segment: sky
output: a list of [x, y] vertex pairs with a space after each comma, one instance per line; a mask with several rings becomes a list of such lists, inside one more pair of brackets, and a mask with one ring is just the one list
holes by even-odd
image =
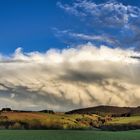
[[79, 108], [100, 105], [133, 106], [139, 106], [140, 94], [140, 79], [139, 81], [140, 69], [140, 4], [138, 0], [50, 0], [1, 0], [0, 3], [0, 83], [0, 107], [10, 107], [14, 109], [34, 110], [51, 109], [58, 111], [66, 111]]

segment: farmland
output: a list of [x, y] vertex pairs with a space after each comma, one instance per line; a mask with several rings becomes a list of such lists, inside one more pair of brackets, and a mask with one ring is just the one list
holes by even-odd
[[130, 124], [134, 123], [132, 124], [136, 123], [134, 124], [140, 124], [140, 116], [133, 116], [131, 117], [118, 117], [111, 119], [113, 120], [108, 123], [111, 124], [127, 124], [132, 123]]
[[5, 113], [1, 113], [0, 120], [0, 128], [3, 129], [3, 128], [10, 129], [85, 129], [89, 128], [94, 125], [97, 125], [98, 127], [98, 116], [94, 114], [89, 115], [85, 114], [74, 114], [70, 115], [62, 113], [58, 114], [53, 114], [34, 112], [27, 112], [29, 113], [23, 112], [3, 112]]
[[140, 139], [140, 132], [139, 130], [135, 131], [126, 131], [116, 132], [98, 131], [86, 131], [62, 130], [4, 130], [0, 131], [0, 139], [5, 140], [48, 140], [46, 139], [51, 140], [92, 140], [90, 139], [95, 140], [136, 140]]
[[53, 129], [68, 130], [93, 130], [97, 129], [109, 131], [108, 130], [114, 131], [133, 130], [140, 129], [140, 116], [120, 117], [105, 117], [94, 114], [74, 114], [56, 113], [52, 114], [48, 113], [32, 112], [2, 112], [0, 116], [0, 129], [3, 130], [5, 129], [14, 130], [12, 129], [16, 130], [20, 129], [24, 130], [29, 129], [27, 130], [35, 129], [40, 130], [38, 129], [44, 130], [49, 130], [47, 129], [55, 130]]
[[[89, 140], [93, 139], [94, 140], [136, 140], [140, 139], [140, 132], [139, 128], [140, 124], [140, 116], [120, 117], [112, 117], [111, 119], [104, 122], [105, 118], [105, 117], [94, 114], [76, 114], [54, 113], [54, 114], [39, 112], [14, 112], [10, 111], [8, 112], [1, 112], [0, 117], [0, 139], [9, 140], [48, 140], [46, 139], [53, 140]], [[129, 130], [130, 131], [123, 131], [125, 130]], [[104, 130], [106, 131], [101, 131]]]

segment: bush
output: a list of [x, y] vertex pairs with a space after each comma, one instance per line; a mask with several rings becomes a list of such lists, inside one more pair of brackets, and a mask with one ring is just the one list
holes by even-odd
[[37, 119], [32, 119], [34, 120], [30, 120], [28, 126], [29, 124], [29, 129], [40, 129], [41, 127], [41, 122]]
[[14, 124], [9, 126], [9, 129], [23, 129], [22, 125], [18, 122], [17, 122]]

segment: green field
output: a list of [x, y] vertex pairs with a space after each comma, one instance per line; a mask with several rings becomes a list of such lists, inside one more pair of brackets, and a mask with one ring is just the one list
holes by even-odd
[[140, 130], [132, 131], [127, 131], [115, 132], [97, 131], [82, 131], [64, 130], [4, 130], [0, 131], [0, 140], [136, 140], [140, 139]]
[[140, 122], [140, 116], [134, 116], [130, 117], [123, 117], [113, 118], [112, 121], [109, 122], [109, 124], [129, 124], [127, 123], [135, 124], [139, 124]]

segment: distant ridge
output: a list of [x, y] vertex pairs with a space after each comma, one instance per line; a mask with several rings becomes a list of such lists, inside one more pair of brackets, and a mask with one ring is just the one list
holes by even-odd
[[68, 114], [92, 114], [103, 115], [103, 116], [107, 115], [111, 115], [113, 117], [125, 117], [135, 115], [140, 115], [140, 106], [138, 107], [124, 107], [112, 106], [108, 106], [100, 105], [102, 106], [98, 106], [86, 108], [78, 109], [67, 112], [65, 113]]

